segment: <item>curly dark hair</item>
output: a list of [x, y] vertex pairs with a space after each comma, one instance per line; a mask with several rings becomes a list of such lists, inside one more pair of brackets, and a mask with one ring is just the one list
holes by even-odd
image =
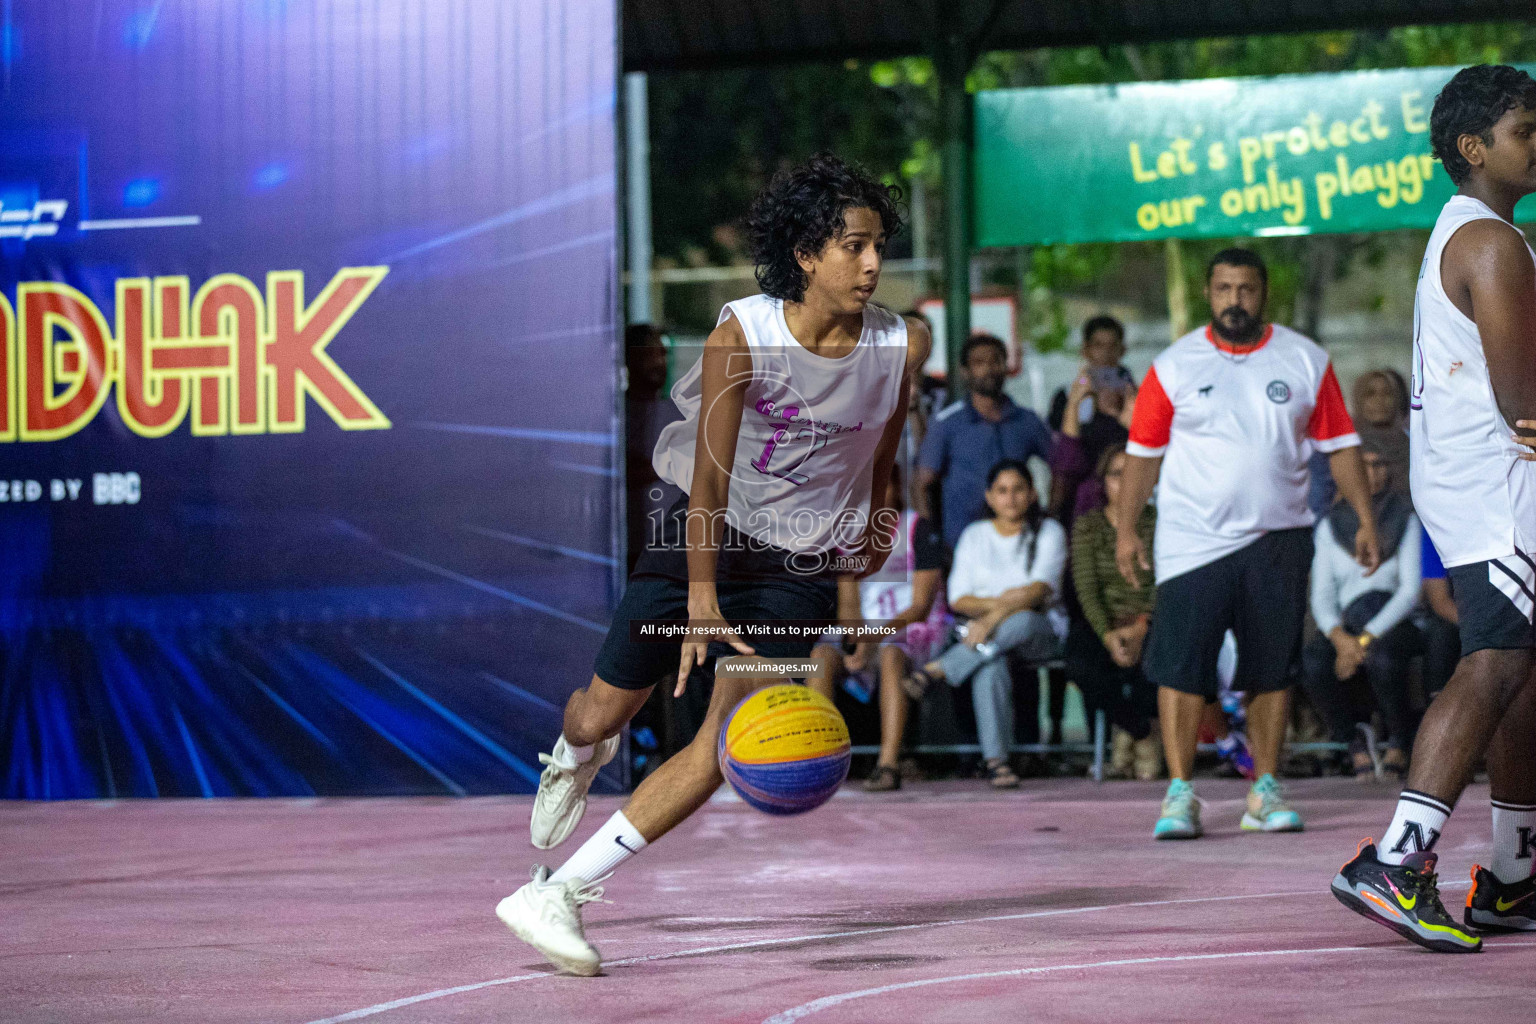
[[1511, 66], [1483, 64], [1464, 68], [1453, 76], [1436, 98], [1430, 118], [1430, 136], [1434, 155], [1440, 159], [1452, 181], [1459, 186], [1470, 176], [1471, 168], [1458, 149], [1457, 142], [1462, 135], [1478, 135], [1487, 145], [1492, 143], [1492, 128], [1506, 112], [1516, 107], [1536, 110], [1536, 82], [1527, 72]]
[[849, 208], [869, 207], [879, 216], [887, 241], [899, 231], [902, 221], [898, 206], [902, 194], [897, 186], [883, 184], [866, 171], [829, 153], [819, 153], [796, 167], [777, 173], [752, 202], [746, 221], [752, 259], [756, 265], [756, 278], [764, 294], [795, 303], [803, 300], [807, 277], [797, 262], [797, 256], [812, 257], [819, 254], [828, 241], [845, 231], [845, 213]]

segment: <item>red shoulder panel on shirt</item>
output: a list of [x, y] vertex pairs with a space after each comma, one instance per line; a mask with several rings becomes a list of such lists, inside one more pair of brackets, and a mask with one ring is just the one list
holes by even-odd
[[1330, 361], [1327, 366], [1319, 386], [1314, 409], [1308, 427], [1308, 436], [1315, 441], [1326, 441], [1341, 437], [1355, 432], [1355, 428], [1346, 407], [1338, 380]]
[[1174, 408], [1159, 379], [1154, 365], [1148, 372], [1136, 396], [1129, 436], [1130, 442], [1149, 448], [1162, 448], [1169, 443]]

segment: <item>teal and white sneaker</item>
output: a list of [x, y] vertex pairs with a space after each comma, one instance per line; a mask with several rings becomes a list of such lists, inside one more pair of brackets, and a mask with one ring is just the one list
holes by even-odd
[[1161, 815], [1154, 826], [1154, 838], [1159, 840], [1172, 839], [1192, 839], [1200, 837], [1203, 833], [1200, 821], [1200, 801], [1187, 781], [1175, 778], [1171, 780], [1162, 804]]
[[1302, 831], [1304, 826], [1301, 816], [1284, 802], [1279, 782], [1270, 773], [1259, 777], [1252, 786], [1248, 798], [1247, 808], [1241, 820], [1241, 829], [1269, 832], [1293, 832]]

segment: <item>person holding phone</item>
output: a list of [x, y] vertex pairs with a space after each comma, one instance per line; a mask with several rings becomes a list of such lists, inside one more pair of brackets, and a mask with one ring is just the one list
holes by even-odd
[[1088, 319], [1083, 328], [1083, 361], [1068, 388], [1056, 391], [1048, 416], [1049, 424], [1057, 433], [1051, 461], [1053, 481], [1050, 510], [1066, 524], [1077, 514], [1103, 505], [1103, 495], [1093, 471], [1108, 449], [1128, 442], [1130, 415], [1136, 391], [1133, 375], [1120, 364], [1125, 352], [1123, 324], [1111, 316], [1101, 315]]

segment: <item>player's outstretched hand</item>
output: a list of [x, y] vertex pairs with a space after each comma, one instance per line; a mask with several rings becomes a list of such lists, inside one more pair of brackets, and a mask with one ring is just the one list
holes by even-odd
[[1528, 450], [1519, 453], [1518, 458], [1527, 461], [1536, 461], [1536, 421], [1530, 420], [1517, 420], [1516, 425], [1519, 431], [1524, 431], [1524, 433], [1516, 432], [1511, 434], [1511, 439], [1517, 444]]
[[688, 675], [695, 666], [702, 665], [707, 656], [707, 649], [711, 641], [720, 641], [728, 644], [741, 654], [753, 655], [756, 651], [743, 641], [740, 637], [724, 620], [723, 613], [716, 607], [712, 609], [690, 610], [689, 635], [682, 645], [679, 670], [673, 697], [681, 697], [685, 692]]
[[1369, 576], [1380, 566], [1380, 546], [1374, 525], [1362, 522], [1356, 532], [1355, 549], [1354, 555], [1356, 562], [1365, 569], [1364, 575]]
[[1140, 590], [1141, 583], [1138, 577], [1137, 569], [1147, 570], [1151, 568], [1145, 546], [1137, 533], [1117, 533], [1116, 550], [1116, 563], [1122, 575], [1130, 586]]

